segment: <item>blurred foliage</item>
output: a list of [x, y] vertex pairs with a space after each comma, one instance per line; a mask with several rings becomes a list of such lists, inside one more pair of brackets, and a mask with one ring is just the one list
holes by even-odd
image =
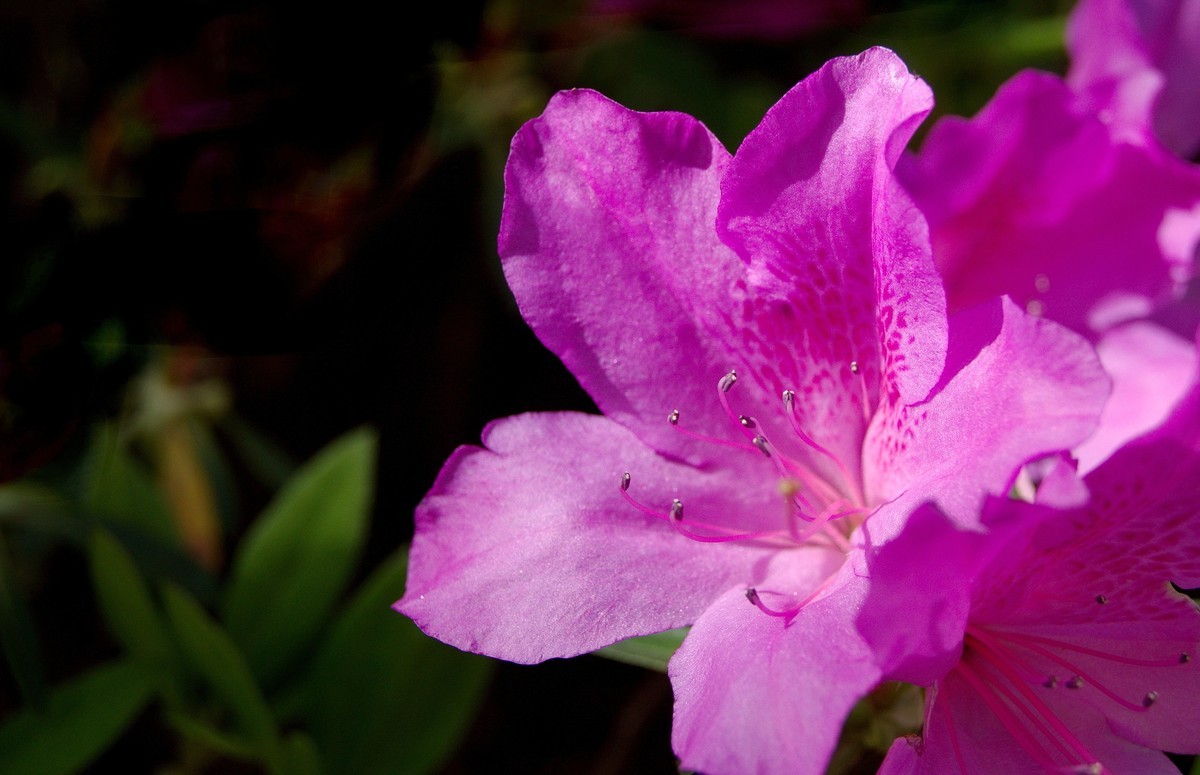
[[[423, 7], [423, 22], [394, 25], [389, 9], [357, 0], [331, 9], [265, 2], [175, 4], [14, 0], [0, 8], [0, 174], [11, 202], [0, 214], [7, 240], [0, 280], [0, 772], [146, 771], [192, 773], [227, 771], [397, 773], [499, 769], [528, 772], [672, 771], [669, 685], [661, 672], [683, 631], [624, 641], [591, 658], [529, 667], [496, 665], [432, 642], [388, 606], [402, 594], [412, 510], [455, 445], [474, 441], [486, 420], [526, 410], [593, 408], [589, 399], [524, 326], [503, 283], [494, 252], [509, 139], [558, 89], [590, 86], [637, 110], [686, 110], [734, 149], [781, 93], [832, 56], [889, 45], [934, 87], [938, 113], [973, 114], [1010, 75], [1027, 66], [1062, 69], [1066, 0], [847, 0], [838, 16], [762, 37], [722, 33], [668, 2], [623, 3], [620, 14], [583, 0], [463, 0]], [[915, 696], [880, 691], [854, 711], [834, 767], [842, 772], [870, 766], [893, 733], [911, 726]]]

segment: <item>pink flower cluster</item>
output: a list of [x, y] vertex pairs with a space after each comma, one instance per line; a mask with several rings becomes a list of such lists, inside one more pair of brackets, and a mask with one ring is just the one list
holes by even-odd
[[593, 397], [603, 414], [530, 414], [498, 420], [484, 431], [483, 446], [458, 449], [419, 508], [407, 592], [396, 607], [432, 635], [459, 648], [523, 663], [587, 653], [622, 639], [691, 626], [669, 669], [676, 696], [673, 744], [684, 768], [710, 773], [822, 773], [851, 707], [883, 680], [926, 687], [922, 734], [895, 741], [884, 772], [1175, 772], [1164, 752], [1200, 753], [1200, 610], [1178, 589], [1200, 586], [1200, 402], [1193, 312], [1185, 295], [1200, 239], [1200, 169], [1185, 158], [1200, 145], [1200, 89], [1192, 79], [1200, 38], [1180, 31], [1200, 23], [1200, 2], [1085, 0], [1072, 17], [1070, 77], [1020, 73], [974, 118], [940, 120], [916, 155], [905, 146], [933, 105], [930, 89], [887, 49], [834, 60], [787, 92], [732, 156], [697, 120], [677, 113], [634, 113], [591, 91], [562, 92], [513, 139], [498, 250], [523, 317]]

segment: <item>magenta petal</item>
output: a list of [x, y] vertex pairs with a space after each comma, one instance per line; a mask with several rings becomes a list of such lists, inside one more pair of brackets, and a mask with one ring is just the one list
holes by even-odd
[[498, 245], [505, 273], [525, 320], [580, 381], [605, 415], [634, 430], [642, 440], [658, 449], [710, 461], [712, 450], [685, 438], [665, 423], [670, 410], [681, 409], [689, 425], [713, 435], [729, 425], [716, 398], [716, 382], [733, 364], [717, 340], [703, 332], [702, 323], [729, 306], [729, 288], [743, 270], [737, 257], [718, 240], [714, 229], [721, 176], [730, 156], [699, 121], [679, 113], [635, 113], [589, 90], [557, 93], [541, 117], [528, 122], [514, 138], [505, 177], [506, 195]]
[[976, 525], [985, 494], [1006, 495], [1020, 466], [1030, 460], [1073, 447], [1093, 431], [1111, 386], [1092, 349], [1079, 336], [1051, 322], [1024, 314], [1009, 299], [1000, 299], [951, 317], [951, 343], [944, 382], [927, 402], [913, 406], [887, 405], [876, 417], [863, 453], [869, 500], [881, 503], [902, 497], [912, 504], [931, 499], [952, 521], [964, 526]]
[[1200, 152], [1200, 90], [1195, 89], [1195, 75], [1200, 69], [1200, 4], [1192, 0], [1081, 0], [1070, 17], [1067, 30], [1067, 44], [1072, 61], [1069, 77], [1070, 85], [1084, 95], [1096, 110], [1105, 111], [1118, 130], [1132, 137], [1154, 133], [1170, 150], [1187, 159]]
[[[1040, 744], [1053, 751], [1052, 758], [1034, 758], [1018, 740], [1019, 736], [1029, 741], [1032, 734], [1026, 721], [1010, 709], [1006, 720], [1017, 729], [1015, 734], [1003, 723], [983, 697], [956, 671], [941, 682], [923, 734], [923, 741], [896, 740], [880, 770], [881, 775], [961, 775], [965, 773], [1031, 773], [1051, 771], [1071, 771], [1063, 762], [1062, 754], [1042, 737]], [[1073, 708], [1056, 706], [1058, 718], [1068, 726], [1084, 751], [1104, 764], [1107, 772], [1153, 775], [1176, 775], [1179, 771], [1164, 754], [1126, 742], [1109, 732], [1103, 718], [1080, 704]], [[1083, 757], [1078, 755], [1073, 762], [1083, 764]]]
[[734, 522], [742, 514], [749, 523], [781, 510], [770, 478], [758, 483], [742, 473], [704, 472], [658, 457], [621, 426], [598, 416], [566, 413], [522, 415], [493, 423], [484, 435], [488, 449], [462, 448], [447, 462], [434, 487], [416, 511], [417, 531], [411, 550], [407, 591], [396, 607], [428, 633], [459, 648], [524, 663], [587, 652], [625, 638], [689, 624], [730, 585], [755, 579], [755, 565], [766, 562], [769, 551], [728, 544], [699, 544], [677, 534], [665, 520], [645, 515], [622, 500], [618, 484], [625, 470], [635, 475], [630, 492], [667, 511], [672, 496], [688, 498], [689, 514]]
[[[896, 680], [928, 686], [951, 670], [958, 661], [972, 601], [974, 579], [1003, 540], [1002, 536], [959, 530], [935, 508], [925, 504], [908, 516], [900, 534], [870, 554], [869, 568], [872, 585], [856, 622], [859, 630], [875, 652], [884, 680]], [[871, 528], [891, 516], [885, 505], [872, 519]]]
[[750, 365], [771, 364], [750, 374], [765, 395], [778, 396], [783, 389], [793, 389], [803, 426], [826, 433], [819, 441], [852, 465], [883, 380], [910, 401], [924, 397], [942, 370], [945, 338], [944, 293], [931, 261], [925, 220], [894, 180], [891, 166], [932, 102], [929, 90], [890, 50], [872, 49], [856, 57], [835, 59], [787, 93], [740, 146], [723, 182], [718, 232], [748, 265], [749, 279], [738, 287], [742, 297], [730, 323], [738, 338], [730, 344]]
[[1089, 472], [1122, 445], [1158, 426], [1196, 381], [1198, 364], [1196, 345], [1152, 323], [1138, 322], [1120, 327], [1106, 333], [1097, 346], [1101, 362], [1113, 381], [1113, 392], [1103, 411], [1097, 431], [1075, 450], [1081, 472]]
[[1200, 197], [1200, 173], [1157, 148], [1116, 142], [1106, 126], [1060, 81], [1049, 74], [1024, 71], [1002, 86], [993, 100], [972, 120], [944, 119], [933, 128], [918, 156], [905, 158], [898, 171], [929, 219], [935, 258], [946, 281], [948, 303], [952, 313], [1005, 293], [1023, 307], [1084, 333], [1098, 332], [1121, 320], [1143, 315], [1176, 292], [1192, 270], [1190, 259], [1200, 233], [1196, 219], [1178, 221], [1167, 234], [1161, 233], [1166, 212], [1189, 211]]
[[[714, 774], [823, 772], [836, 743], [844, 720], [852, 705], [873, 686], [880, 675], [867, 649], [852, 625], [866, 585], [850, 567], [843, 567], [826, 596], [807, 606], [790, 622], [766, 615], [747, 601], [743, 587], [730, 590], [699, 619], [668, 667], [676, 695], [673, 746], [684, 768]], [[768, 589], [778, 577], [771, 577], [762, 586]]]

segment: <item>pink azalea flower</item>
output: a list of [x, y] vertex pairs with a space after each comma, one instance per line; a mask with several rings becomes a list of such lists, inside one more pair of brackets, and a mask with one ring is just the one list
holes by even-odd
[[[872, 567], [874, 585], [860, 625], [881, 654], [885, 676], [930, 686], [923, 737], [895, 741], [881, 773], [1062, 772], [1095, 773], [1178, 773], [1162, 751], [1200, 753], [1200, 610], [1170, 585], [1200, 586], [1200, 542], [1194, 521], [1200, 496], [1200, 391], [1193, 391], [1160, 429], [1126, 446], [1085, 479], [1091, 502], [1065, 511], [1049, 506], [1078, 491], [1061, 469], [1043, 485], [1037, 506], [1010, 501], [992, 501], [987, 518], [991, 535], [956, 530], [931, 508], [914, 517], [904, 535], [880, 553]], [[920, 600], [899, 623], [887, 608], [916, 595]]]
[[985, 494], [1006, 492], [1023, 462], [1073, 445], [1091, 431], [1108, 386], [1089, 347], [1075, 335], [998, 299], [948, 320], [923, 218], [893, 176], [894, 162], [931, 103], [930, 91], [891, 52], [876, 48], [857, 57], [834, 60], [786, 94], [732, 157], [700, 123], [680, 113], [634, 113], [590, 91], [563, 92], [513, 140], [499, 247], [506, 275], [524, 317], [594, 398], [604, 415], [528, 414], [494, 422], [484, 433], [484, 448], [462, 447], [451, 457], [418, 511], [407, 592], [396, 607], [432, 635], [461, 648], [523, 663], [585, 653], [624, 638], [695, 625], [669, 668], [677, 697], [673, 744], [685, 767], [711, 772], [807, 772], [823, 770], [849, 708], [879, 678], [873, 655], [853, 625], [866, 589], [863, 544], [895, 534], [914, 505], [931, 500], [961, 524], [972, 525]]
[[1076, 452], [1087, 471], [1118, 447], [1158, 424], [1188, 388], [1197, 359], [1192, 343], [1161, 327], [1140, 321], [1176, 300], [1191, 276], [1200, 229], [1200, 169], [1175, 159], [1154, 144], [1133, 144], [1116, 136], [1089, 104], [1053, 75], [1030, 71], [1015, 76], [974, 119], [944, 118], [934, 126], [919, 153], [903, 158], [897, 172], [929, 220], [936, 262], [946, 282], [948, 306], [952, 312], [1005, 293], [1032, 313], [1058, 321], [1098, 342], [1103, 363], [1115, 382], [1114, 398], [1101, 421], [1101, 432]]
[[1154, 136], [1182, 158], [1194, 159], [1200, 151], [1200, 92], [1195, 79], [1200, 67], [1200, 3], [1195, 0], [1081, 0], [1072, 14], [1067, 27], [1067, 47], [1072, 59], [1068, 82], [1122, 134], [1139, 142]]

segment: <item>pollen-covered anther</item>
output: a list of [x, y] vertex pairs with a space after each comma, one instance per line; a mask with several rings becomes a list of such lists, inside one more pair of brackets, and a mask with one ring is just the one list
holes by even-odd
[[1071, 689], [1080, 689], [1084, 684], [1084, 680], [1080, 675], [1075, 675], [1065, 683], [1066, 688]]
[[622, 492], [628, 492], [630, 486], [631, 480], [631, 476], [629, 472], [626, 472], [622, 474], [620, 486]]
[[1101, 605], [1105, 605], [1109, 602], [1107, 596], [1100, 594], [1095, 597], [1095, 602]]
[[1059, 682], [1058, 676], [1053, 675], [1049, 675], [1045, 680], [1042, 685], [1046, 688], [1052, 689], [1057, 687]]
[[677, 425], [679, 421], [680, 417], [680, 412], [678, 409], [674, 409], [669, 413], [668, 418], [668, 422], [672, 425]]
[[765, 456], [769, 458], [771, 455], [768, 442], [766, 438], [760, 434], [755, 436], [753, 440], [753, 445]]
[[741, 414], [738, 419], [741, 426], [747, 429], [755, 429], [757, 425], [754, 419]]
[[1158, 700], [1158, 693], [1155, 691], [1149, 691], [1142, 700], [1142, 707], [1149, 708]]
[[720, 390], [725, 393], [729, 392], [737, 381], [736, 370], [731, 370], [720, 379], [718, 385]]
[[860, 373], [860, 368], [858, 362], [852, 360], [849, 365], [851, 373], [856, 375]]
[[678, 499], [674, 499], [670, 509], [670, 517], [677, 522], [682, 521], [683, 517], [683, 505], [682, 501]]

